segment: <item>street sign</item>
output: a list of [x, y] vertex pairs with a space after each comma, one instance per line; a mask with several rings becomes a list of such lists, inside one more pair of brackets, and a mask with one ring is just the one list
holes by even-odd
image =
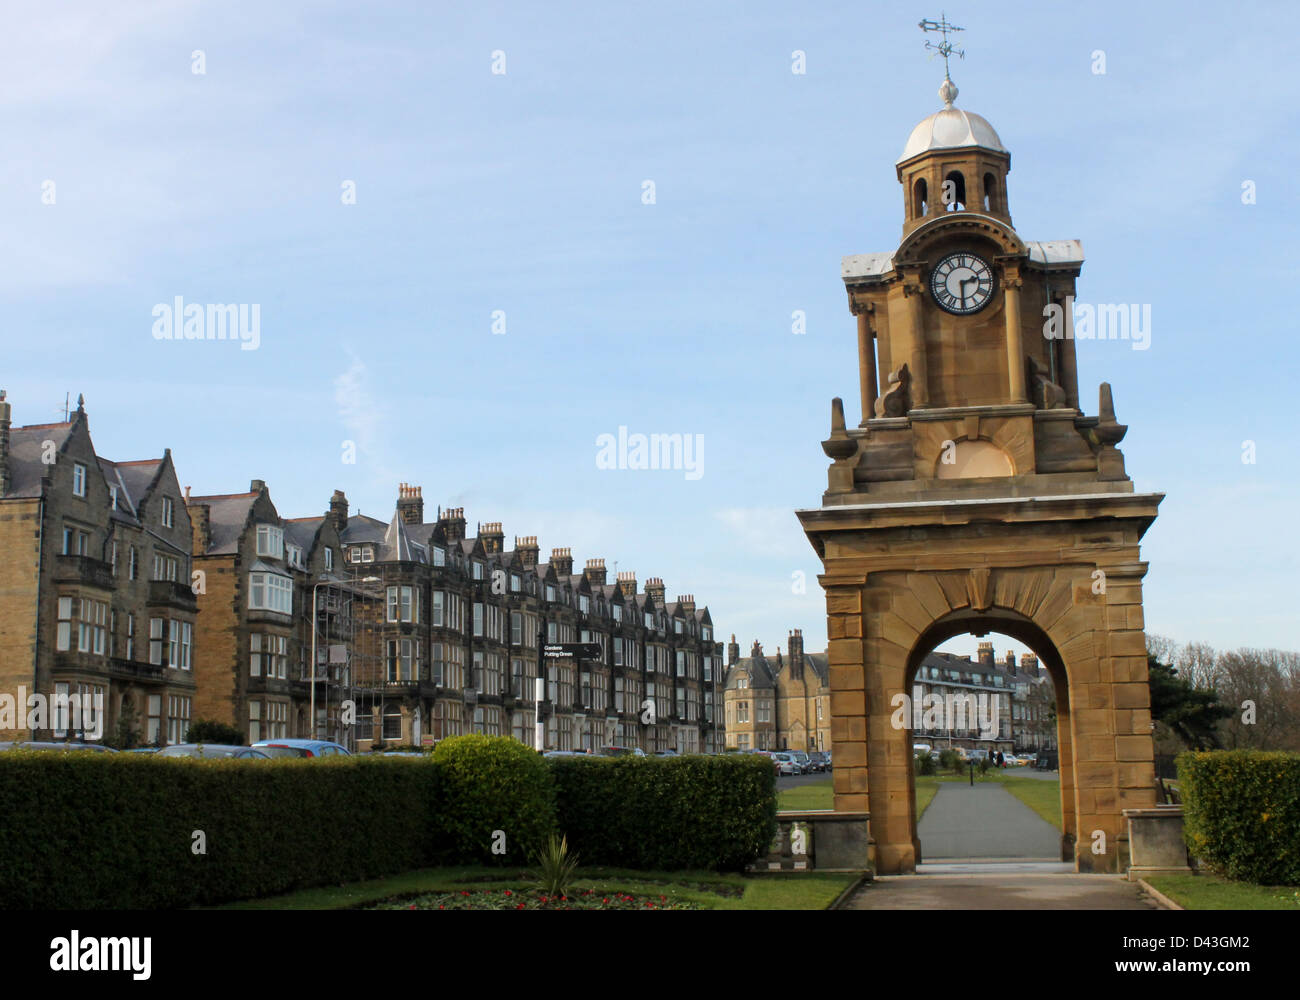
[[599, 644], [593, 643], [559, 643], [543, 645], [543, 656], [550, 658], [566, 658], [599, 659], [601, 655], [601, 648]]

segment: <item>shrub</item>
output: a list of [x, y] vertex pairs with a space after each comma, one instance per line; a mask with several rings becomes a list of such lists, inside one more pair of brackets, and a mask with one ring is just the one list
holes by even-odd
[[915, 773], [919, 776], [930, 776], [935, 774], [937, 765], [938, 758], [931, 752], [927, 751], [914, 758]]
[[1190, 852], [1208, 866], [1231, 878], [1267, 885], [1300, 885], [1300, 754], [1238, 750], [1234, 751], [1189, 752], [1179, 755], [1176, 762], [1184, 812], [1184, 835]]
[[280, 759], [268, 761], [173, 759], [134, 754], [56, 753], [16, 750], [0, 753], [0, 814], [12, 818], [0, 843], [0, 908], [155, 909], [271, 895], [313, 885], [347, 882], [431, 865], [435, 768], [427, 761], [396, 759]]
[[543, 847], [550, 835], [556, 831], [554, 794], [546, 759], [514, 738], [479, 735], [466, 735], [442, 739], [431, 756], [438, 772], [437, 833], [445, 858], [450, 862], [499, 864], [522, 863]]
[[940, 764], [941, 768], [957, 772], [963, 772], [966, 768], [965, 760], [959, 752], [950, 748], [942, 751], [940, 755]]
[[232, 745], [243, 745], [245, 741], [242, 731], [234, 726], [211, 720], [195, 720], [189, 727], [185, 736], [185, 742]]
[[584, 864], [659, 870], [696, 869], [738, 870], [766, 851], [776, 832], [775, 772], [769, 759], [760, 755], [741, 754], [726, 756], [556, 758], [547, 762], [555, 779], [558, 823], [573, 848], [582, 854]]
[[536, 853], [535, 862], [537, 870], [535, 877], [540, 891], [550, 897], [566, 895], [575, 875], [579, 856], [569, 853], [567, 838], [558, 838], [553, 832], [544, 847]]

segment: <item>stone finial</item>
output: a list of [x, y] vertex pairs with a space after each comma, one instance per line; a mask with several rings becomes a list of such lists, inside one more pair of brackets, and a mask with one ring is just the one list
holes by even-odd
[[831, 426], [831, 433], [829, 438], [821, 443], [825, 454], [834, 460], [846, 459], [857, 452], [857, 443], [847, 435], [842, 399], [836, 396], [832, 401]]

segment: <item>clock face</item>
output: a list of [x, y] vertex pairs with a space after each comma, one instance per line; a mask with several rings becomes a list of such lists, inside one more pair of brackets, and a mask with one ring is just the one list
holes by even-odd
[[994, 274], [988, 262], [973, 253], [957, 252], [945, 256], [932, 270], [930, 278], [931, 292], [937, 304], [947, 312], [959, 315], [971, 314], [983, 308], [991, 299], [994, 286]]

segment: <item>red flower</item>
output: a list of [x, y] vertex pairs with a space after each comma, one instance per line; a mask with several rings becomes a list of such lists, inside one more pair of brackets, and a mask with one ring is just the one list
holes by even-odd
[[608, 897], [606, 897], [602, 899], [602, 903], [608, 904], [609, 901]]
[[463, 890], [462, 889], [461, 894], [461, 895], [465, 896], [469, 896], [470, 895], [469, 891]]
[[567, 901], [567, 896], [561, 896], [561, 901]]
[[444, 905], [440, 904], [438, 908], [441, 910], [445, 909]]
[[665, 901], [667, 896], [661, 895], [659, 897], [661, 901]]
[[521, 903], [516, 906], [516, 909], [523, 909], [525, 908], [525, 904]]
[[413, 910], [417, 908], [415, 904], [411, 904], [408, 908], [408, 909]]
[[511, 890], [506, 889], [505, 891], [504, 889], [504, 894], [507, 896], [511, 896], [512, 894]]

